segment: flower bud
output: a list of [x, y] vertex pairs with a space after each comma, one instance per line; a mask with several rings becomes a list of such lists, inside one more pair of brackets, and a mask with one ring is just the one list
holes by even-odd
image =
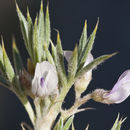
[[130, 70], [128, 70], [124, 72], [119, 78], [117, 82], [114, 86], [111, 91], [106, 91], [102, 89], [98, 89], [93, 92], [92, 95], [92, 99], [98, 102], [104, 103], [108, 104], [119, 103], [123, 102], [130, 94]]
[[[74, 84], [75, 86], [76, 95], [78, 98], [81, 94], [82, 93], [86, 90], [88, 85], [90, 82], [92, 78], [92, 70], [90, 70], [83, 75], [83, 76], [76, 80]], [[69, 60], [70, 60], [72, 55], [72, 51], [64, 51], [64, 54], [67, 61], [69, 62]], [[89, 64], [89, 63], [93, 61], [93, 57], [91, 53], [89, 53], [89, 54], [84, 65], [84, 67]]]
[[39, 96], [42, 97], [52, 95], [50, 94], [54, 93], [55, 90], [58, 89], [58, 77], [57, 75], [56, 68], [48, 62], [47, 61], [43, 61], [45, 62], [37, 63], [36, 65], [34, 77], [32, 81], [32, 92], [35, 96]]

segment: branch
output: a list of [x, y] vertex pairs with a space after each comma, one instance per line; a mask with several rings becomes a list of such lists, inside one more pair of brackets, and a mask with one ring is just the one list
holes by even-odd
[[[64, 120], [65, 120], [72, 115], [81, 111], [78, 110], [78, 108], [89, 100], [91, 99], [91, 94], [89, 94], [83, 97], [84, 98], [79, 98], [75, 100], [75, 102], [73, 106], [67, 110], [61, 110], [61, 115]], [[85, 110], [85, 109], [84, 108], [84, 110]]]

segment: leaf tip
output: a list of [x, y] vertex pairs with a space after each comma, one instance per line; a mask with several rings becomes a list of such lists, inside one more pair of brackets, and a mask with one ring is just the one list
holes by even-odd
[[15, 3], [17, 12], [20, 12], [20, 10], [18, 5], [16, 1], [16, 0], [15, 1]]
[[99, 17], [96, 24], [96, 25], [94, 29], [94, 36], [96, 33], [98, 28], [99, 22]]
[[60, 41], [60, 35], [58, 30], [57, 33], [57, 41]]
[[117, 52], [115, 52], [111, 54], [110, 57], [114, 56], [115, 55], [119, 53]]
[[2, 43], [2, 47], [3, 55], [6, 55], [6, 51], [4, 45], [3, 37], [1, 35]]
[[16, 44], [14, 36], [13, 35], [12, 42], [12, 48], [16, 48]]
[[40, 10], [43, 10], [43, 0], [41, 0]]
[[49, 4], [48, 2], [46, 9], [46, 15], [49, 15]]
[[84, 27], [85, 30], [87, 27], [87, 20], [85, 20]]

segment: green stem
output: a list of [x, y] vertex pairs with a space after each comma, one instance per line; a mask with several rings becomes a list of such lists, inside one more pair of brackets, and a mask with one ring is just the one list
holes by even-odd
[[78, 108], [89, 100], [91, 99], [91, 94], [89, 94], [87, 95], [82, 98], [80, 98], [76, 99], [74, 105], [70, 108], [68, 110], [62, 111], [61, 115], [63, 119], [64, 120], [65, 120], [69, 117], [77, 112]]
[[27, 112], [31, 121], [34, 126], [35, 124], [35, 117], [34, 110], [33, 110], [31, 105], [27, 98], [28, 97], [19, 97], [20, 100], [25, 108], [25, 109]]

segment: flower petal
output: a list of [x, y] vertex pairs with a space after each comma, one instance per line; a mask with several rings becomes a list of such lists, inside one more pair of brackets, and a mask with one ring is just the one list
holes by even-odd
[[93, 61], [94, 58], [93, 57], [91, 53], [89, 53], [85, 63], [84, 66], [84, 67]]
[[64, 51], [64, 55], [67, 61], [68, 63], [69, 61], [70, 60], [73, 53], [72, 51]]
[[130, 81], [130, 70], [128, 70], [124, 72], [119, 78], [117, 82], [112, 89], [110, 93], [112, 93], [118, 89], [122, 84], [127, 82]]
[[[54, 90], [55, 89], [57, 88], [58, 82], [58, 78], [56, 70], [56, 68], [48, 62], [47, 61], [43, 61], [45, 62], [37, 63], [36, 66], [34, 77], [32, 81], [32, 93], [37, 96], [47, 96], [51, 94]], [[45, 81], [44, 82], [44, 86], [41, 86], [41, 79], [42, 77]]]
[[108, 94], [104, 95], [104, 99], [105, 97], [109, 102], [114, 103], [120, 103], [124, 101], [130, 94], [130, 70], [128, 70], [124, 72], [119, 78], [117, 82], [114, 86], [113, 88]]
[[130, 94], [130, 82], [129, 82], [125, 84], [122, 84], [121, 88], [120, 86], [118, 90], [113, 92], [114, 93], [109, 94], [106, 96], [104, 97], [108, 99], [106, 100], [109, 100], [109, 102], [114, 103], [120, 103], [124, 101]]

